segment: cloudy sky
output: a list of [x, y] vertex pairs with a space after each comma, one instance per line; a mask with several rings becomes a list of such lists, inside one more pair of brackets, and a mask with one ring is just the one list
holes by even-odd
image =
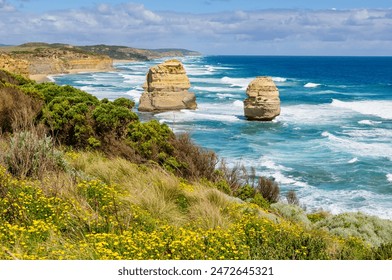
[[31, 41], [59, 42], [80, 45], [105, 43], [145, 48], [167, 48], [171, 47], [192, 49], [207, 54], [297, 55], [392, 55], [392, 0], [330, 0], [326, 1], [306, 0], [194, 0], [190, 1], [158, 0], [69, 0], [65, 1], [43, 0], [0, 0], [0, 44], [19, 44]]

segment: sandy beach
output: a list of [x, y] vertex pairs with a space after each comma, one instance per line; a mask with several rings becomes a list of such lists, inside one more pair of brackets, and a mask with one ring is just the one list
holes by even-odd
[[67, 70], [67, 72], [62, 73], [58, 73], [38, 74], [34, 74], [29, 76], [29, 78], [39, 83], [47, 82], [51, 82], [52, 80], [48, 77], [53, 75], [72, 74], [85, 73], [102, 72], [106, 72], [115, 71], [115, 68], [113, 67], [109, 69], [75, 69]]

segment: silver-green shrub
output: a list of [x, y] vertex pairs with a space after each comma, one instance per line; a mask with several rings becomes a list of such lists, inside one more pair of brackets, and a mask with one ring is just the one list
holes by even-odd
[[352, 236], [360, 238], [371, 245], [377, 247], [382, 244], [392, 242], [392, 220], [386, 220], [373, 216], [366, 215], [362, 213], [345, 213], [337, 215], [332, 215], [314, 224], [316, 228], [326, 229], [332, 233], [344, 237], [348, 237]]
[[299, 206], [291, 204], [281, 203], [283, 202], [279, 202], [277, 203], [271, 204], [271, 208], [276, 211], [284, 218], [293, 222], [296, 222], [301, 223], [305, 226], [310, 226], [311, 222], [308, 218], [304, 210]]
[[62, 156], [62, 153], [55, 149], [53, 142], [51, 137], [44, 135], [34, 129], [30, 131], [23, 131], [14, 133], [10, 140], [10, 144], [9, 149], [6, 153], [4, 160], [8, 170], [12, 174], [20, 178], [24, 178], [28, 177], [39, 178], [46, 171], [52, 171], [65, 168], [65, 162]]

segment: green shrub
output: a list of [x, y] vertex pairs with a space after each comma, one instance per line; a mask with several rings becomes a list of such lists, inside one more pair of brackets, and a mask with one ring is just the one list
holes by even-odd
[[390, 242], [391, 243], [382, 244], [372, 252], [372, 259], [381, 260], [392, 260], [392, 243]]
[[[95, 131], [98, 135], [102, 135], [114, 133], [116, 137], [119, 139], [126, 135], [128, 125], [132, 122], [138, 120], [138, 116], [133, 112], [131, 112], [129, 107], [124, 105], [129, 104], [124, 101], [118, 102], [114, 101], [113, 103], [102, 103], [95, 108], [92, 113], [93, 117], [95, 121]], [[126, 101], [128, 99], [122, 98]]]
[[121, 97], [122, 98], [117, 98], [117, 99], [113, 101], [113, 105], [121, 107], [124, 107], [130, 110], [132, 110], [134, 108], [135, 104], [135, 102], [127, 98]]
[[255, 188], [251, 187], [251, 186], [247, 184], [242, 186], [234, 193], [235, 195], [235, 196], [245, 201], [249, 201], [249, 200], [254, 198], [256, 193], [256, 192]]
[[322, 211], [315, 212], [313, 213], [309, 213], [307, 216], [309, 220], [313, 223], [315, 223], [327, 218], [327, 217], [331, 215], [331, 214], [327, 212], [320, 210]]
[[270, 204], [260, 193], [256, 193], [254, 197], [251, 200], [250, 198], [250, 202], [255, 204], [262, 208], [262, 209], [266, 209], [270, 208]]
[[132, 147], [145, 159], [158, 161], [158, 159], [164, 160], [165, 157], [171, 155], [173, 152], [173, 146], [169, 142], [169, 140], [175, 137], [173, 133], [170, 129], [166, 124], [160, 124], [157, 120], [153, 120], [145, 123], [137, 122], [133, 122], [129, 124], [126, 139], [128, 144]]

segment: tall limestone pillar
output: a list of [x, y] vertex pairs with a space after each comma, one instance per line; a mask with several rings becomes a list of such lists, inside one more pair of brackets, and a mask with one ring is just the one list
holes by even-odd
[[196, 109], [197, 106], [195, 94], [188, 91], [190, 87], [190, 82], [187, 76], [184, 68], [180, 61], [173, 59], [152, 67], [149, 70], [146, 78], [146, 82], [143, 87], [144, 91], [140, 99], [138, 110], [148, 112], [158, 112], [174, 110], [189, 109]]
[[250, 83], [247, 89], [248, 98], [244, 100], [244, 111], [245, 117], [249, 120], [270, 121], [280, 114], [280, 103], [279, 92], [274, 82], [271, 77], [258, 77]]

